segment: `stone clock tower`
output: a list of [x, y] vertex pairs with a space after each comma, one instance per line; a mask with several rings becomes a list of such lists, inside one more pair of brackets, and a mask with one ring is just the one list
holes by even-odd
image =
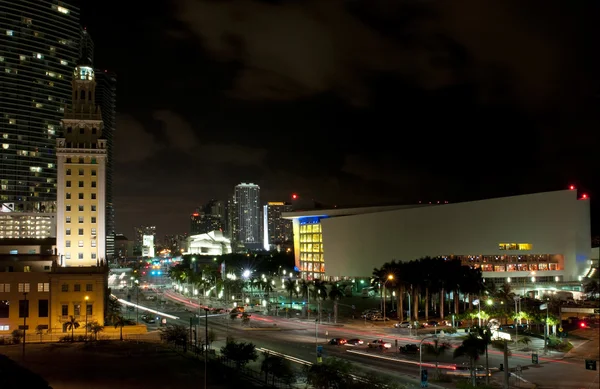
[[95, 103], [95, 90], [96, 84], [92, 65], [81, 60], [74, 71], [72, 85], [72, 107], [65, 110], [65, 116], [62, 122], [62, 137], [57, 138], [57, 247], [61, 266], [97, 266], [105, 262], [106, 255], [105, 238], [106, 231], [105, 220], [107, 142], [103, 135], [103, 123], [100, 110]]

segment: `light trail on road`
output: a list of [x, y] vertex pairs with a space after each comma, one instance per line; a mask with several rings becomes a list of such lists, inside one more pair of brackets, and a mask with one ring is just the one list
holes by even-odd
[[174, 319], [180, 319], [180, 318], [176, 316], [170, 315], [166, 313], [158, 311], [127, 301], [119, 298], [113, 294], [110, 295], [118, 300], [120, 303], [137, 308], [143, 311], [147, 311], [153, 313], [169, 318]]

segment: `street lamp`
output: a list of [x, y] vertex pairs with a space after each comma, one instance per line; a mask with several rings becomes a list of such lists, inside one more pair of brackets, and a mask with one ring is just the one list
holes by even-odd
[[386, 291], [386, 286], [387, 282], [393, 280], [394, 278], [395, 277], [391, 274], [389, 275], [388, 275], [386, 280], [383, 284], [383, 320], [385, 325], [386, 319], [386, 298], [387, 300]]
[[478, 306], [478, 326], [481, 327], [481, 306], [480, 301], [481, 300], [477, 299], [473, 301], [473, 304]]
[[87, 341], [88, 323], [88, 304], [89, 296], [85, 296], [85, 337], [85, 341]]

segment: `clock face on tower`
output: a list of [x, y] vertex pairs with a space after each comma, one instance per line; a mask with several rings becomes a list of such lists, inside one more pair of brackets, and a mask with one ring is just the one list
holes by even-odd
[[90, 81], [94, 79], [94, 72], [92, 68], [90, 67], [85, 66], [81, 66], [77, 68], [76, 72], [76, 76], [81, 80], [88, 80]]

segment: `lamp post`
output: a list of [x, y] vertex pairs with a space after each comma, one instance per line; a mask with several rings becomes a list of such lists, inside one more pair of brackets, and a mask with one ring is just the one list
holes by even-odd
[[520, 296], [514, 296], [515, 310], [515, 345], [519, 344], [518, 343], [518, 325], [520, 324], [520, 320], [518, 323], [517, 319], [518, 321], [517, 303], [520, 302]]
[[205, 346], [204, 371], [204, 388], [206, 389], [208, 388], [207, 383], [207, 369], [208, 349], [208, 313], [209, 309], [208, 308], [204, 308], [205, 314]]
[[389, 275], [388, 275], [386, 280], [383, 284], [383, 320], [385, 325], [386, 319], [386, 298], [387, 300], [386, 291], [386, 286], [387, 282], [393, 280], [394, 278], [395, 277], [391, 274]]
[[474, 304], [478, 306], [478, 326], [481, 327], [481, 306], [480, 301], [481, 300], [477, 299], [473, 301], [473, 305]]
[[85, 338], [84, 338], [87, 343], [88, 322], [88, 304], [89, 296], [85, 296]]
[[433, 335], [431, 336], [427, 336], [423, 338], [420, 342], [419, 347], [419, 379], [422, 379], [422, 348], [423, 342], [427, 339], [437, 339], [438, 337], [437, 335]]
[[26, 321], [29, 311], [27, 296], [27, 292], [23, 292], [24, 298], [24, 305], [23, 324], [23, 336], [22, 353], [22, 357], [23, 361], [25, 357], [25, 353], [26, 333], [26, 327], [27, 329]]
[[318, 357], [318, 324], [319, 320], [318, 317], [315, 321], [315, 348], [317, 359]]

